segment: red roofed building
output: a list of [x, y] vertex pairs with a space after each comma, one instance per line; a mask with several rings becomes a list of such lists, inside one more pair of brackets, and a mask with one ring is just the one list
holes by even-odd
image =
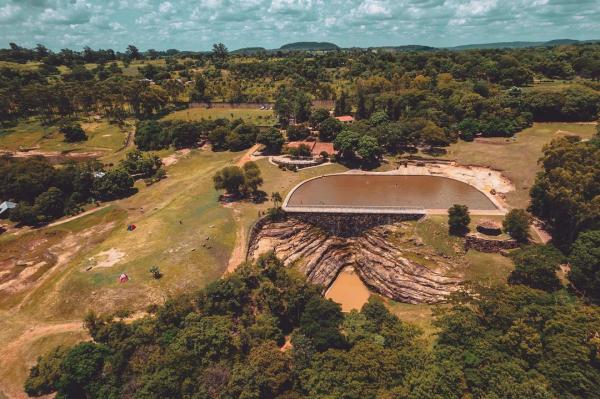
[[329, 156], [338, 153], [334, 149], [333, 143], [329, 142], [302, 141], [294, 141], [287, 144], [288, 148], [297, 148], [301, 145], [306, 145], [310, 149], [313, 156], [319, 156], [322, 152], [326, 152]]
[[316, 142], [312, 141], [291, 141], [293, 142], [288, 142], [287, 145], [288, 148], [297, 148], [303, 145], [308, 146], [312, 153], [312, 151]]
[[312, 154], [315, 155], [319, 155], [323, 152], [326, 152], [329, 156], [333, 155], [337, 153], [338, 152], [334, 150], [334, 146], [333, 143], [329, 142], [317, 142], [313, 148], [312, 149]]
[[343, 115], [345, 116], [338, 116], [334, 118], [343, 123], [351, 123], [355, 120], [354, 119], [352, 116], [348, 115]]

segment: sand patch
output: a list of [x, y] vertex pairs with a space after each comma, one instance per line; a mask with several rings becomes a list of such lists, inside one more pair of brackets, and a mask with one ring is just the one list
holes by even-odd
[[178, 150], [173, 154], [167, 157], [163, 158], [162, 157], [162, 162], [163, 166], [167, 167], [173, 165], [186, 156], [191, 152], [191, 149], [180, 149], [182, 150]]
[[111, 267], [118, 263], [125, 257], [125, 253], [115, 248], [111, 248], [111, 249], [101, 252], [88, 260], [89, 262], [86, 268], [88, 270], [92, 268], [106, 268]]
[[12, 293], [17, 292], [21, 290], [26, 287], [26, 283], [43, 267], [47, 265], [47, 263], [43, 261], [37, 263], [33, 265], [29, 265], [20, 272], [16, 277], [1, 284], [0, 285], [0, 291], [7, 293]]
[[[461, 181], [477, 188], [482, 192], [502, 211], [508, 208], [504, 200], [506, 194], [515, 190], [515, 186], [508, 178], [503, 175], [501, 171], [478, 165], [461, 165], [454, 163], [436, 163], [430, 162], [418, 167], [416, 163], [410, 163], [406, 166], [401, 165], [396, 169], [386, 172], [380, 172], [380, 174], [401, 175], [429, 175], [446, 177]], [[358, 174], [367, 172], [352, 170], [344, 173]]]
[[82, 123], [81, 126], [86, 132], [95, 131], [100, 125], [100, 123], [96, 122], [84, 122], [86, 123]]

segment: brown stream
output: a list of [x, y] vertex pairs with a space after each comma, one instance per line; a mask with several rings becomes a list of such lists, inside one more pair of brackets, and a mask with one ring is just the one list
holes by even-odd
[[354, 309], [359, 310], [367, 302], [370, 295], [370, 291], [362, 281], [352, 267], [349, 267], [342, 270], [324, 296], [338, 303], [342, 306], [342, 311], [348, 312]]

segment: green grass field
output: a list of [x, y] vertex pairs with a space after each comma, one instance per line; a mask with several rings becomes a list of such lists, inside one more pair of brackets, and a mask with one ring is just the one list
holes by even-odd
[[276, 123], [276, 119], [272, 110], [263, 110], [252, 108], [234, 108], [236, 109], [212, 108], [208, 109], [199, 107], [178, 111], [170, 114], [165, 117], [164, 120], [179, 120], [196, 121], [204, 119], [211, 119], [213, 120], [221, 118], [232, 120], [240, 118], [247, 122], [264, 126], [271, 126]]
[[[243, 153], [213, 152], [206, 150], [195, 150], [167, 169], [168, 178], [149, 187], [140, 186], [140, 192], [132, 197], [114, 202], [109, 207], [55, 227], [23, 231], [18, 236], [7, 234], [0, 236], [0, 261], [14, 256], [23, 261], [53, 258], [53, 263], [26, 289], [0, 299], [0, 349], [17, 340], [27, 330], [56, 324], [78, 322], [89, 309], [101, 312], [114, 312], [120, 310], [138, 311], [180, 293], [191, 292], [220, 277], [226, 269], [229, 257], [236, 243], [236, 233], [240, 227], [246, 232], [257, 218], [259, 210], [265, 211], [272, 203], [254, 204], [246, 201], [226, 208], [217, 202], [219, 193], [213, 189], [212, 176], [219, 168], [236, 163]], [[72, 331], [52, 335], [52, 345], [36, 339], [22, 343], [33, 346], [16, 348], [23, 356], [6, 365], [0, 358], [0, 369], [12, 371], [0, 372], [0, 386], [7, 384], [18, 390], [27, 373], [26, 363], [56, 343], [71, 343], [83, 338], [82, 332]], [[264, 159], [258, 161], [265, 180], [263, 188], [267, 193], [279, 191], [284, 195], [301, 180], [323, 173], [330, 173], [345, 170], [340, 165], [333, 165], [298, 172], [282, 171]], [[153, 279], [149, 271], [150, 266], [158, 266], [163, 274], [160, 280]], [[118, 275], [125, 272], [131, 278], [126, 284], [118, 284]], [[127, 224], [135, 224], [138, 228], [131, 232], [126, 229]]]
[[[427, 216], [419, 222], [410, 222], [415, 236], [419, 237], [425, 245], [423, 252], [431, 250], [449, 260], [450, 273], [460, 275], [466, 281], [485, 285], [492, 284], [504, 284], [509, 274], [514, 268], [512, 260], [499, 254], [493, 253], [484, 253], [473, 250], [464, 253], [464, 239], [448, 235], [447, 216]], [[445, 305], [433, 305], [421, 304], [417, 305], [401, 303], [390, 300], [385, 300], [390, 310], [402, 320], [416, 325], [424, 331], [424, 337], [429, 344], [433, 343], [435, 336], [435, 329], [432, 324], [433, 318], [432, 312], [435, 307]], [[503, 218], [496, 216], [471, 216], [470, 231], [475, 230], [476, 224], [483, 219], [490, 219], [498, 222]], [[427, 265], [422, 259], [412, 259], [420, 261]]]
[[0, 61], [0, 68], [6, 68], [15, 69], [21, 71], [33, 71], [38, 69], [41, 64], [42, 63], [36, 62], [28, 62], [23, 64], [21, 63], [12, 62], [6, 61]]
[[508, 194], [507, 199], [510, 206], [518, 208], [525, 208], [529, 201], [529, 190], [533, 184], [539, 168], [537, 161], [542, 156], [542, 148], [554, 138], [570, 133], [579, 135], [583, 138], [590, 138], [595, 132], [596, 126], [589, 124], [563, 123], [535, 123], [532, 127], [516, 134], [513, 138], [484, 138], [485, 142], [470, 142], [460, 141], [450, 146], [444, 158], [455, 159], [462, 164], [472, 164], [486, 166], [501, 170], [515, 185], [515, 191]]
[[534, 85], [521, 88], [526, 92], [529, 91], [557, 92], [561, 92], [567, 89], [572, 88], [577, 88], [581, 87], [585, 80], [581, 79], [574, 80], [558, 80], [535, 83]]
[[81, 120], [80, 122], [88, 137], [88, 140], [75, 143], [68, 143], [64, 141], [64, 137], [59, 131], [58, 125], [47, 126], [43, 125], [38, 119], [32, 119], [21, 121], [16, 127], [0, 130], [0, 150], [16, 151], [22, 149], [34, 149], [42, 151], [73, 151], [77, 152], [92, 151], [113, 152], [124, 146], [127, 134], [128, 133], [120, 129], [117, 125], [113, 125], [104, 120], [98, 121]]

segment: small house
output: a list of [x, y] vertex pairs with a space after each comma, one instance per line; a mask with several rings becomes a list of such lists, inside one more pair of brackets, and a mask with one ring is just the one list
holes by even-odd
[[1, 216], [4, 212], [8, 212], [11, 209], [13, 209], [17, 207], [17, 204], [13, 202], [9, 201], [5, 201], [0, 204], [0, 214]]
[[349, 124], [353, 122], [354, 121], [354, 117], [349, 115], [346, 115], [342, 116], [338, 116], [334, 118], [345, 124]]

